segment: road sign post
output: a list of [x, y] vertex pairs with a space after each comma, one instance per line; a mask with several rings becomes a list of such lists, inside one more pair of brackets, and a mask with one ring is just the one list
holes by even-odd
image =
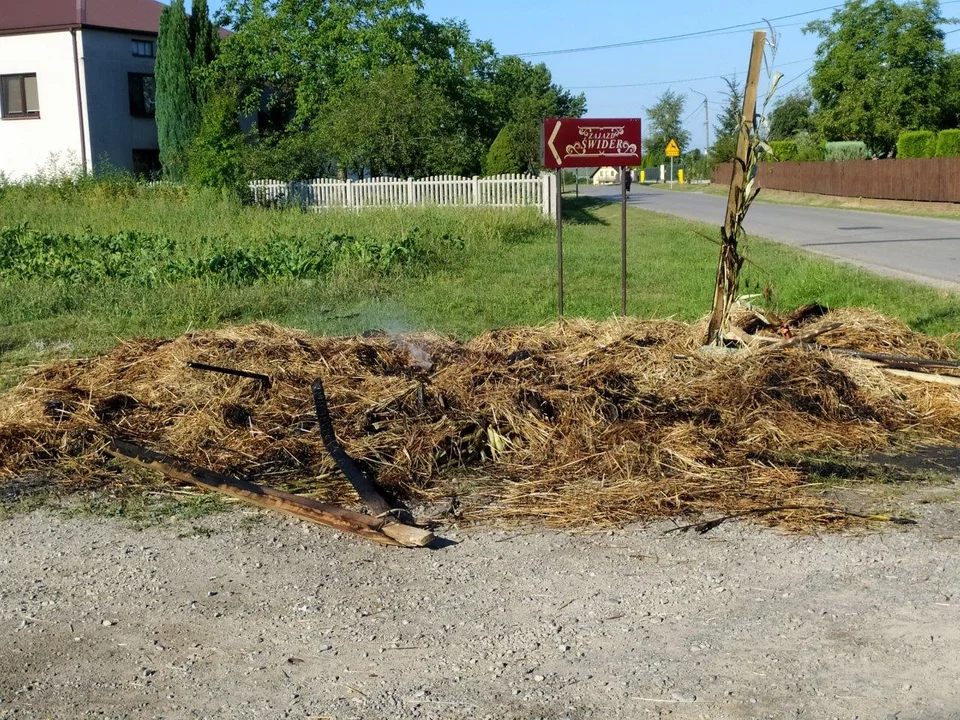
[[627, 168], [623, 167], [620, 174], [621, 178], [621, 316], [627, 315], [627, 249], [626, 226], [626, 173], [631, 171]]
[[629, 167], [639, 165], [641, 161], [641, 123], [639, 118], [590, 119], [578, 118], [546, 118], [543, 125], [543, 164], [545, 168], [557, 170], [557, 196], [556, 201], [558, 272], [558, 311], [562, 317], [564, 310], [562, 240], [562, 173], [564, 169], [607, 165], [619, 168], [621, 181], [621, 313], [626, 315], [626, 286], [627, 282], [626, 249], [626, 173]]
[[669, 183], [672, 188], [674, 181], [674, 171], [673, 160], [675, 157], [679, 157], [680, 153], [679, 145], [675, 139], [671, 139], [666, 148], [665, 153], [670, 159], [670, 170]]

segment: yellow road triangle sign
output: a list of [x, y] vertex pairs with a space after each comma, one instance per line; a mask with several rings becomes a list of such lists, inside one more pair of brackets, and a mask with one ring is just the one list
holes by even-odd
[[675, 139], [671, 139], [666, 148], [666, 157], [678, 157], [680, 154], [680, 149]]

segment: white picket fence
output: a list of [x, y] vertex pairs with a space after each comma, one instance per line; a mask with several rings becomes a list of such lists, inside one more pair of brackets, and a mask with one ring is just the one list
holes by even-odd
[[255, 202], [266, 205], [297, 205], [320, 209], [335, 207], [344, 208], [387, 207], [436, 205], [440, 206], [537, 207], [545, 216], [554, 217], [556, 182], [554, 175], [505, 174], [491, 177], [438, 176], [421, 179], [378, 178], [358, 180], [317, 179], [299, 182], [285, 182], [265, 180], [253, 181], [250, 186]]

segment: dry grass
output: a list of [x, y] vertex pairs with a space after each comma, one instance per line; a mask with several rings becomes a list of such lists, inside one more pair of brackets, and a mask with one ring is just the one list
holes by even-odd
[[[804, 487], [802, 472], [777, 460], [789, 451], [855, 453], [900, 441], [954, 441], [960, 434], [960, 390], [892, 377], [860, 359], [823, 353], [771, 349], [723, 353], [701, 353], [704, 325], [622, 319], [605, 322], [567, 321], [547, 327], [492, 331], [465, 343], [429, 335], [320, 338], [266, 324], [187, 334], [176, 339], [127, 341], [102, 358], [49, 364], [4, 395], [0, 418], [0, 479], [47, 473], [68, 489], [136, 482], [100, 451], [107, 438], [121, 436], [217, 470], [349, 505], [358, 500], [323, 451], [312, 408], [310, 386], [316, 376], [324, 380], [336, 429], [348, 452], [369, 469], [386, 490], [411, 503], [457, 496], [465, 520], [505, 523], [533, 520], [559, 526], [616, 524], [631, 520], [799, 504], [810, 507], [764, 517], [797, 528], [844, 521]], [[846, 310], [809, 322], [843, 321], [843, 327], [823, 338], [833, 345], [941, 359], [954, 357], [945, 345], [871, 312]], [[271, 374], [273, 384], [188, 369], [189, 360]]]

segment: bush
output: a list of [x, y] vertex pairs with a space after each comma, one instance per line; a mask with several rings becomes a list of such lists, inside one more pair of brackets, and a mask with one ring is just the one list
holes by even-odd
[[865, 143], [861, 141], [839, 141], [837, 142], [827, 142], [825, 146], [824, 155], [824, 159], [828, 161], [845, 161], [871, 159], [871, 155]]
[[213, 91], [201, 111], [200, 126], [189, 155], [188, 173], [191, 181], [199, 186], [224, 189], [243, 197], [247, 194], [244, 173], [244, 141], [237, 117], [236, 94], [225, 90]]
[[938, 134], [935, 157], [960, 157], [960, 129], [943, 130]]
[[787, 162], [792, 161], [796, 161], [799, 152], [797, 143], [792, 140], [783, 140], [779, 141], [772, 141], [769, 143], [773, 153], [772, 157], [768, 154], [764, 156], [764, 160]]
[[526, 163], [515, 129], [511, 123], [501, 129], [491, 146], [483, 162], [483, 174], [489, 176], [504, 174], [520, 173], [525, 169]]
[[923, 130], [919, 131], [909, 131], [901, 133], [897, 142], [897, 157], [902, 159], [917, 158], [930, 158], [935, 156], [937, 148], [937, 135], [932, 131]]
[[245, 173], [250, 179], [261, 180], [266, 179], [286, 182], [326, 177], [333, 173], [334, 167], [323, 148], [322, 140], [316, 131], [264, 134], [246, 148]]

